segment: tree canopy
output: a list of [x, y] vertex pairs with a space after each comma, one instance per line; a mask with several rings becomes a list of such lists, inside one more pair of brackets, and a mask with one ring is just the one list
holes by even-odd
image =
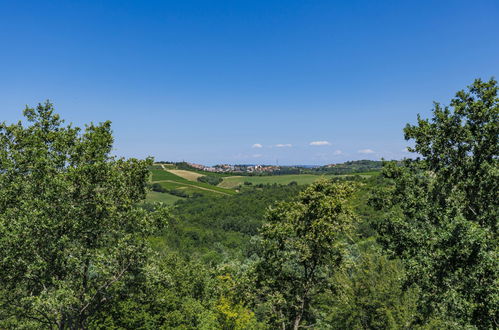
[[319, 293], [326, 289], [328, 277], [342, 261], [345, 245], [345, 237], [352, 228], [355, 217], [353, 211], [347, 203], [348, 199], [354, 191], [351, 187], [343, 183], [335, 183], [325, 180], [320, 180], [305, 189], [296, 201], [279, 203], [267, 213], [267, 223], [261, 228], [259, 244], [259, 254], [261, 259], [256, 268], [255, 274], [262, 299], [268, 303], [273, 311], [270, 317], [274, 323], [284, 329], [291, 328], [298, 329], [304, 320], [311, 321], [310, 305], [311, 299]]
[[24, 126], [22, 122], [12, 125], [0, 124], [0, 279], [0, 319], [6, 320], [3, 326], [18, 327], [34, 322], [45, 327], [84, 328], [89, 317], [99, 311], [103, 305], [126, 295], [127, 287], [140, 280], [147, 257], [146, 237], [154, 232], [162, 217], [146, 213], [135, 205], [145, 198], [146, 179], [151, 160], [117, 159], [110, 155], [113, 142], [110, 122], [87, 125], [84, 130], [63, 123], [49, 102], [23, 111], [30, 125]]
[[499, 180], [499, 103], [497, 82], [492, 79], [487, 82], [476, 80], [467, 90], [459, 91], [448, 107], [435, 103], [432, 120], [419, 118], [417, 125], [407, 125], [404, 131], [406, 140], [414, 140], [415, 145], [411, 150], [421, 156], [414, 160], [406, 160], [403, 165], [389, 164], [384, 168], [384, 176], [392, 180], [394, 185], [372, 200], [374, 204], [388, 211], [386, 219], [378, 224], [381, 241], [392, 254], [401, 257], [407, 268], [410, 283], [416, 283], [422, 290], [420, 309], [423, 321], [435, 316], [443, 316], [448, 325], [472, 325], [482, 328], [493, 328], [498, 326], [499, 296], [499, 266], [497, 222], [499, 213], [498, 196]]

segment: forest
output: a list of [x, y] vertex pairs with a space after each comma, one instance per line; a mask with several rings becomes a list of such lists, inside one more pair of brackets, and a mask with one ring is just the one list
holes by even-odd
[[[382, 169], [379, 174], [367, 176], [326, 176], [310, 184], [246, 184], [238, 193], [198, 195], [176, 201], [172, 206], [145, 200], [147, 192], [166, 190], [162, 185], [149, 183], [154, 159], [126, 159], [113, 156], [113, 134], [110, 121], [78, 127], [65, 123], [48, 101], [23, 111], [24, 121], [0, 124], [0, 329], [426, 329], [497, 329], [499, 325], [499, 242], [498, 238], [499, 196], [499, 87], [496, 80], [476, 80], [467, 88], [457, 92], [448, 105], [434, 103], [431, 119], [417, 116], [417, 122], [402, 129], [412, 157], [396, 161], [346, 163], [341, 166], [307, 169], [307, 173], [342, 174]], [[222, 181], [217, 175], [201, 177], [200, 182], [214, 187]]]

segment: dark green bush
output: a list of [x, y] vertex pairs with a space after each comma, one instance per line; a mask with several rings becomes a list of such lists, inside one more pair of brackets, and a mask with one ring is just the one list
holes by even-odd
[[154, 191], [162, 193], [168, 192], [167, 191], [162, 185], [158, 183], [154, 183], [153, 185], [152, 183], [151, 189]]
[[198, 176], [197, 181], [210, 184], [215, 186], [222, 182], [224, 180], [220, 177], [209, 175], [206, 176], [199, 177]]

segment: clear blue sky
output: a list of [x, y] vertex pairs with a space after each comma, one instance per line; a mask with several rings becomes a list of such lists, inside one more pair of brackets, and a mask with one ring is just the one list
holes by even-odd
[[428, 117], [434, 100], [447, 103], [456, 91], [470, 84], [475, 77], [499, 77], [499, 1], [270, 1], [46, 1], [0, 1], [0, 120], [10, 122], [20, 120], [23, 107], [50, 99], [64, 118], [76, 124], [112, 120], [116, 139], [115, 154], [128, 157], [154, 156], [158, 160], [185, 160], [209, 164], [226, 163], [321, 164], [356, 159], [403, 158], [406, 143], [401, 132], [406, 123], [415, 121], [417, 112]]

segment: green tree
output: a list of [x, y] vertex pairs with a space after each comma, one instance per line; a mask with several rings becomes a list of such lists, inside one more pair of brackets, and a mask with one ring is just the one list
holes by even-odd
[[210, 175], [206, 175], [197, 178], [197, 181], [207, 183], [215, 186], [222, 182], [223, 180], [223, 178], [218, 176]]
[[34, 109], [26, 108], [24, 114], [30, 124], [25, 127], [21, 121], [14, 125], [0, 124], [0, 279], [0, 327], [67, 328], [73, 329], [86, 327], [89, 318], [104, 306], [126, 296], [129, 287], [140, 281], [147, 258], [148, 250], [145, 238], [157, 228], [164, 216], [164, 211], [149, 213], [137, 207], [137, 203], [145, 198], [148, 169], [152, 160], [116, 159], [110, 155], [113, 141], [110, 122], [87, 125], [84, 131], [76, 127], [68, 126], [54, 112], [52, 104], [48, 102]]
[[116, 304], [109, 305], [92, 319], [89, 327], [93, 329], [225, 329], [266, 329], [265, 325], [257, 321], [253, 312], [246, 308], [240, 297], [244, 296], [237, 289], [238, 284], [233, 276], [237, 274], [240, 267], [238, 263], [216, 267], [209, 267], [196, 260], [188, 260], [175, 253], [167, 252], [150, 259], [147, 270], [146, 279], [140, 286], [131, 288], [132, 295]]
[[406, 140], [414, 139], [416, 146], [410, 150], [417, 153], [422, 157], [415, 160], [406, 160], [402, 166], [388, 163], [383, 172], [384, 176], [394, 181], [393, 185], [377, 195], [372, 201], [375, 205], [388, 211], [388, 218], [378, 224], [381, 241], [389, 251], [403, 260], [408, 272], [408, 282], [417, 284], [423, 290], [420, 308], [424, 321], [433, 315], [445, 316], [450, 325], [472, 325], [483, 329], [498, 327], [499, 295], [499, 266], [497, 224], [498, 216], [499, 156], [499, 103], [497, 82], [492, 79], [486, 83], [478, 79], [465, 91], [458, 92], [448, 108], [435, 103], [433, 118], [429, 120], [418, 118], [418, 125], [407, 125], [404, 131]]
[[352, 187], [341, 183], [332, 183], [326, 180], [320, 180], [304, 190], [296, 201], [279, 203], [269, 210], [266, 218], [267, 222], [260, 231], [259, 252], [260, 260], [255, 269], [256, 284], [259, 289], [258, 293], [263, 305], [270, 310], [270, 321], [284, 329], [291, 328], [298, 329], [305, 321], [309, 323], [313, 322], [312, 309], [310, 305], [311, 299], [324, 290], [331, 273], [342, 263], [345, 237], [353, 225], [355, 217], [347, 202], [353, 191]]
[[404, 287], [405, 272], [403, 266], [399, 260], [390, 260], [379, 251], [379, 247], [375, 244], [371, 238], [351, 246], [345, 266], [331, 277], [331, 289], [322, 294], [317, 300], [321, 316], [318, 328], [347, 329], [409, 329], [414, 328], [413, 323], [416, 319], [417, 311], [416, 306], [418, 295], [417, 289], [413, 287]]

